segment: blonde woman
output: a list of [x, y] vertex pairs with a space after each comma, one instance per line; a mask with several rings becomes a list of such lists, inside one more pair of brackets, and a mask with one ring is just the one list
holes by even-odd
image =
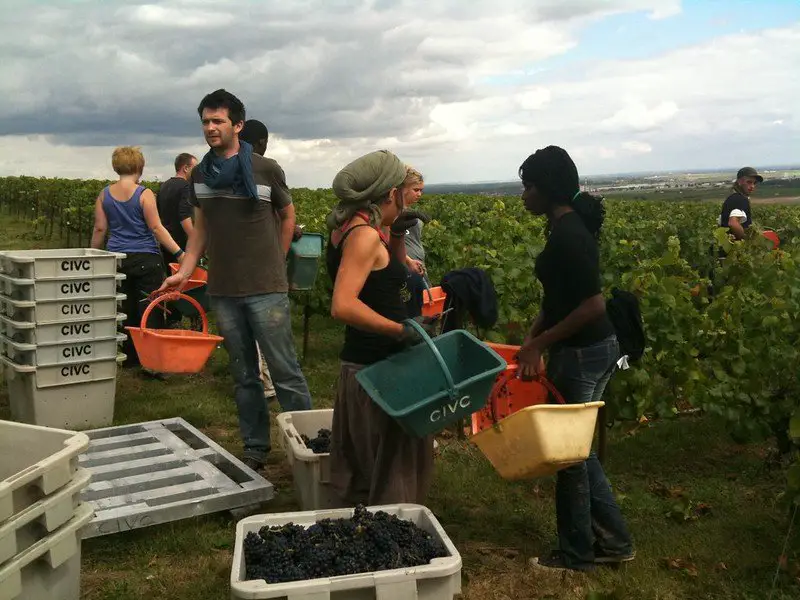
[[[424, 290], [430, 287], [425, 265], [425, 252], [421, 240], [422, 228], [430, 219], [426, 214], [420, 211], [414, 211], [418, 218], [412, 221], [405, 233], [405, 263], [409, 274], [408, 283], [410, 298], [406, 305], [409, 317], [421, 316]], [[422, 174], [413, 167], [406, 165], [406, 177], [402, 186], [403, 200], [406, 207], [411, 206], [418, 202], [422, 195], [424, 187], [424, 180]]]
[[[123, 306], [126, 317], [125, 326], [139, 326], [143, 312], [148, 304], [148, 295], [159, 288], [165, 276], [165, 269], [159, 243], [179, 262], [183, 260], [183, 251], [162, 224], [158, 214], [155, 195], [150, 190], [139, 184], [146, 160], [138, 147], [117, 147], [112, 154], [112, 167], [119, 177], [118, 181], [105, 187], [96, 198], [93, 234], [90, 247], [100, 249], [105, 245], [107, 250], [127, 254], [118, 271], [127, 276], [123, 283], [123, 292], [127, 297]], [[123, 345], [123, 352], [127, 355], [126, 366], [135, 366], [139, 364], [138, 356], [129, 336]], [[163, 328], [163, 313], [153, 311], [148, 321], [148, 327]]]

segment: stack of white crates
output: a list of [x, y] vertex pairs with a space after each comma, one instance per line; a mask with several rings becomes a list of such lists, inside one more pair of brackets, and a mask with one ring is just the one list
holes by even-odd
[[90, 482], [90, 471], [78, 467], [78, 456], [88, 448], [90, 438], [85, 434], [0, 420], [0, 600], [80, 600], [81, 531], [95, 515], [90, 505], [81, 502], [81, 493]]
[[118, 313], [118, 303], [126, 297], [118, 292], [118, 284], [125, 276], [117, 273], [118, 262], [124, 255], [107, 251], [90, 249], [0, 251], [0, 360], [9, 389], [12, 418], [22, 422], [65, 429], [82, 429], [109, 426], [113, 419], [116, 385], [117, 363], [125, 357], [117, 350], [125, 336], [118, 331], [118, 324], [126, 315]]

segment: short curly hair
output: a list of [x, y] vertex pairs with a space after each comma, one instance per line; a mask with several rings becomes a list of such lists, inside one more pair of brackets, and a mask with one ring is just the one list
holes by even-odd
[[145, 164], [144, 156], [139, 147], [124, 146], [115, 148], [112, 154], [112, 166], [115, 172], [120, 176], [142, 174]]

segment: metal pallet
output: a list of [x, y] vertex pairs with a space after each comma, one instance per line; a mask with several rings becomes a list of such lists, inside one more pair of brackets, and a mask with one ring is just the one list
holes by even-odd
[[274, 495], [273, 485], [183, 419], [174, 418], [85, 431], [90, 439], [89, 449], [79, 457], [79, 465], [92, 473], [91, 482], [81, 498], [95, 509], [95, 517], [84, 529], [82, 538], [90, 538], [216, 512], [252, 506], [270, 500]]

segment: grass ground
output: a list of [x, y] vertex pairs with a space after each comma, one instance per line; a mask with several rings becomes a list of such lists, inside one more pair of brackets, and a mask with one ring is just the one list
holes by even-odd
[[[635, 537], [638, 555], [634, 562], [618, 571], [603, 569], [589, 575], [547, 573], [529, 566], [530, 559], [550, 549], [555, 533], [552, 479], [512, 484], [501, 479], [473, 445], [450, 438], [441, 439], [435, 483], [427, 505], [434, 511], [463, 557], [463, 600], [588, 599], [787, 599], [800, 597], [800, 521], [790, 538], [785, 569], [781, 570], [774, 591], [771, 586], [789, 525], [788, 513], [775, 500], [783, 485], [783, 471], [768, 460], [768, 445], [734, 445], [722, 425], [707, 415], [618, 427], [611, 431], [607, 471]], [[229, 579], [236, 521], [227, 512], [89, 540], [83, 543], [82, 596], [85, 600], [193, 600], [229, 597]], [[173, 377], [165, 382], [145, 379], [126, 371], [118, 379], [115, 424], [181, 416], [236, 454], [241, 451], [224, 350], [217, 350], [202, 375]], [[342, 330], [323, 317], [314, 317], [309, 354], [303, 365], [317, 407], [331, 406]], [[276, 487], [276, 497], [262, 508], [264, 513], [297, 509], [291, 475], [273, 429], [274, 448], [264, 474]], [[27, 236], [25, 226], [4, 219], [0, 233], [0, 248], [41, 246], [41, 242]], [[0, 418], [9, 418], [6, 387], [0, 391]], [[294, 329], [300, 340], [299, 314]]]

